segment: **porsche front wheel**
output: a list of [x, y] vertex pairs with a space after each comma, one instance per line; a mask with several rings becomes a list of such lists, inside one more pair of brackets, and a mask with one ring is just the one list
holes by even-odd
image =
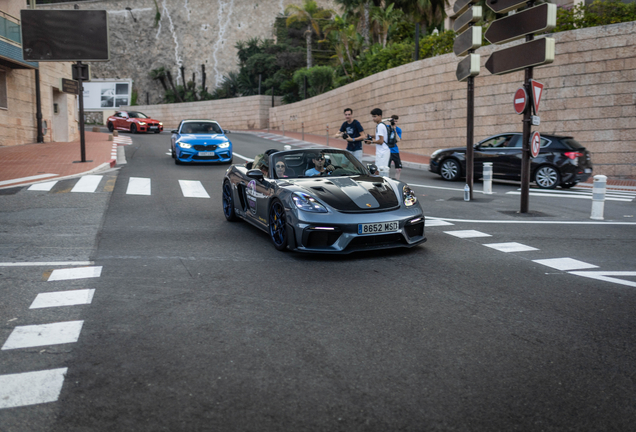
[[222, 193], [223, 209], [224, 215], [227, 221], [233, 222], [238, 220], [238, 217], [236, 215], [234, 205], [232, 188], [229, 181], [225, 181], [223, 185], [223, 195]]
[[282, 204], [279, 200], [275, 200], [270, 208], [269, 215], [269, 229], [270, 237], [277, 250], [282, 251], [287, 250], [288, 238], [287, 240], [286, 221], [285, 210]]

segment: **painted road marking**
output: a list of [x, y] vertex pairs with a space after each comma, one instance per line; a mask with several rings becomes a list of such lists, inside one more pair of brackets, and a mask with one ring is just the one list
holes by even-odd
[[146, 178], [130, 177], [127, 189], [126, 194], [133, 195], [151, 195], [151, 178]]
[[59, 397], [67, 370], [67, 368], [55, 369], [4, 375], [0, 375], [0, 408], [11, 408], [32, 405], [57, 401]]
[[238, 157], [248, 162], [253, 162], [254, 159], [246, 157], [237, 153], [233, 152], [233, 156], [234, 156]]
[[61, 262], [3, 262], [5, 263], [0, 262], [0, 267], [13, 267], [36, 266], [67, 266], [71, 265], [80, 266], [89, 266], [95, 263], [91, 261], [63, 261]]
[[27, 190], [32, 191], [50, 191], [53, 187], [59, 181], [51, 181], [47, 182], [44, 182], [31, 185]]
[[54, 307], [68, 306], [86, 304], [91, 304], [95, 290], [93, 289], [84, 289], [82, 290], [60, 291], [56, 292], [42, 293], [38, 294], [29, 309], [34, 309]]
[[184, 197], [203, 198], [210, 198], [200, 181], [178, 180]]
[[[557, 194], [553, 193], [541, 192], [530, 192], [529, 195], [531, 196], [542, 197], [565, 198], [583, 199], [592, 200], [592, 194], [586, 195], [583, 194], [563, 193], [562, 192]], [[614, 197], [610, 194], [606, 194], [605, 201], [614, 201], [629, 202], [633, 201], [633, 198]], [[510, 191], [505, 194], [516, 195], [520, 195], [522, 192], [514, 191]]]
[[47, 281], [73, 280], [76, 279], [93, 278], [101, 276], [102, 266], [94, 266], [90, 267], [86, 267], [63, 269], [57, 269], [53, 271]]
[[21, 326], [15, 327], [7, 340], [1, 349], [5, 350], [64, 344], [77, 342], [84, 322], [80, 320], [39, 325]]
[[449, 222], [464, 223], [496, 224], [536, 224], [559, 225], [636, 225], [636, 222], [621, 222], [603, 221], [599, 222], [591, 221], [539, 221], [517, 220], [496, 220], [492, 219], [486, 220], [477, 220], [461, 219], [438, 217], [434, 217], [437, 219]]
[[609, 276], [619, 276], [636, 277], [636, 271], [573, 271], [568, 273], [571, 274], [608, 282], [620, 284], [632, 287], [636, 287], [636, 282], [632, 281], [628, 281]]
[[58, 174], [41, 174], [39, 175], [31, 176], [22, 178], [12, 179], [10, 180], [0, 181], [0, 186], [2, 186], [15, 183], [27, 182], [28, 181], [41, 179], [49, 177], [58, 176]]
[[598, 268], [598, 266], [570, 258], [557, 258], [553, 259], [548, 259], [534, 260], [532, 261], [558, 270], [567, 271], [572, 270], [594, 268]]
[[99, 175], [87, 175], [82, 177], [81, 177], [75, 185], [71, 190], [71, 192], [91, 193], [95, 192], [103, 176]]
[[459, 238], [468, 238], [489, 237], [493, 237], [489, 234], [487, 234], [479, 231], [473, 230], [459, 230], [455, 231], [444, 231], [444, 233], [452, 235]]
[[440, 226], [451, 226], [455, 224], [448, 222], [442, 220], [431, 218], [425, 218], [425, 226], [427, 227]]
[[514, 242], [510, 242], [506, 243], [501, 243], [485, 244], [483, 245], [506, 253], [515, 252], [534, 251], [539, 249], [529, 246]]

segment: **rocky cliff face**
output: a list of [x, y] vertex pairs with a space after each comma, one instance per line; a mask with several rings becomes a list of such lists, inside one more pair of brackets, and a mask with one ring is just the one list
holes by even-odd
[[[288, 4], [302, 4], [301, 0], [98, 0], [78, 3], [82, 9], [108, 10], [110, 39], [110, 62], [91, 62], [93, 78], [132, 78], [134, 82], [133, 88], [138, 91], [138, 104], [161, 102], [163, 91], [160, 83], [149, 76], [151, 70], [163, 67], [170, 71], [177, 85], [192, 80], [193, 71], [197, 88], [201, 86], [202, 64], [207, 75], [206, 86], [210, 92], [221, 82], [224, 75], [238, 69], [235, 45], [240, 40], [247, 40], [254, 37], [273, 38], [273, 24], [276, 16], [282, 13]], [[52, 5], [41, 5], [40, 9], [73, 9], [74, 2]], [[327, 8], [334, 8], [333, 0], [317, 0], [318, 5]], [[182, 77], [181, 66], [185, 71]]]

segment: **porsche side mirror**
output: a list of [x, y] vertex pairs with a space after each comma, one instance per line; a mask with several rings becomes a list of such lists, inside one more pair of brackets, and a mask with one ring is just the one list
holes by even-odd
[[178, 134], [178, 130], [171, 130], [171, 133], [176, 134]]
[[252, 169], [247, 172], [247, 176], [255, 180], [262, 181], [264, 178], [264, 176], [260, 169]]
[[378, 170], [376, 165], [374, 164], [367, 164], [367, 168], [370, 172], [371, 174], [375, 174]]

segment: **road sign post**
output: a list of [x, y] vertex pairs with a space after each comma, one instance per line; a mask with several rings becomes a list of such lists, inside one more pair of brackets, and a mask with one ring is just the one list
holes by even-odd
[[556, 5], [546, 3], [534, 7], [534, 0], [486, 0], [487, 6], [498, 14], [513, 11], [522, 6], [528, 6], [523, 11], [494, 21], [483, 36], [492, 43], [499, 44], [508, 42], [525, 36], [525, 43], [491, 53], [485, 65], [489, 72], [496, 75], [505, 74], [524, 69], [525, 73], [524, 86], [516, 91], [514, 98], [514, 107], [516, 112], [523, 115], [522, 155], [521, 174], [521, 194], [520, 213], [527, 213], [529, 206], [530, 156], [536, 157], [540, 149], [540, 137], [537, 131], [530, 140], [532, 125], [540, 122], [539, 117], [531, 115], [537, 113], [543, 90], [543, 85], [533, 80], [533, 67], [554, 62], [555, 53], [555, 39], [546, 37], [534, 40], [534, 33], [548, 31], [556, 26]]

